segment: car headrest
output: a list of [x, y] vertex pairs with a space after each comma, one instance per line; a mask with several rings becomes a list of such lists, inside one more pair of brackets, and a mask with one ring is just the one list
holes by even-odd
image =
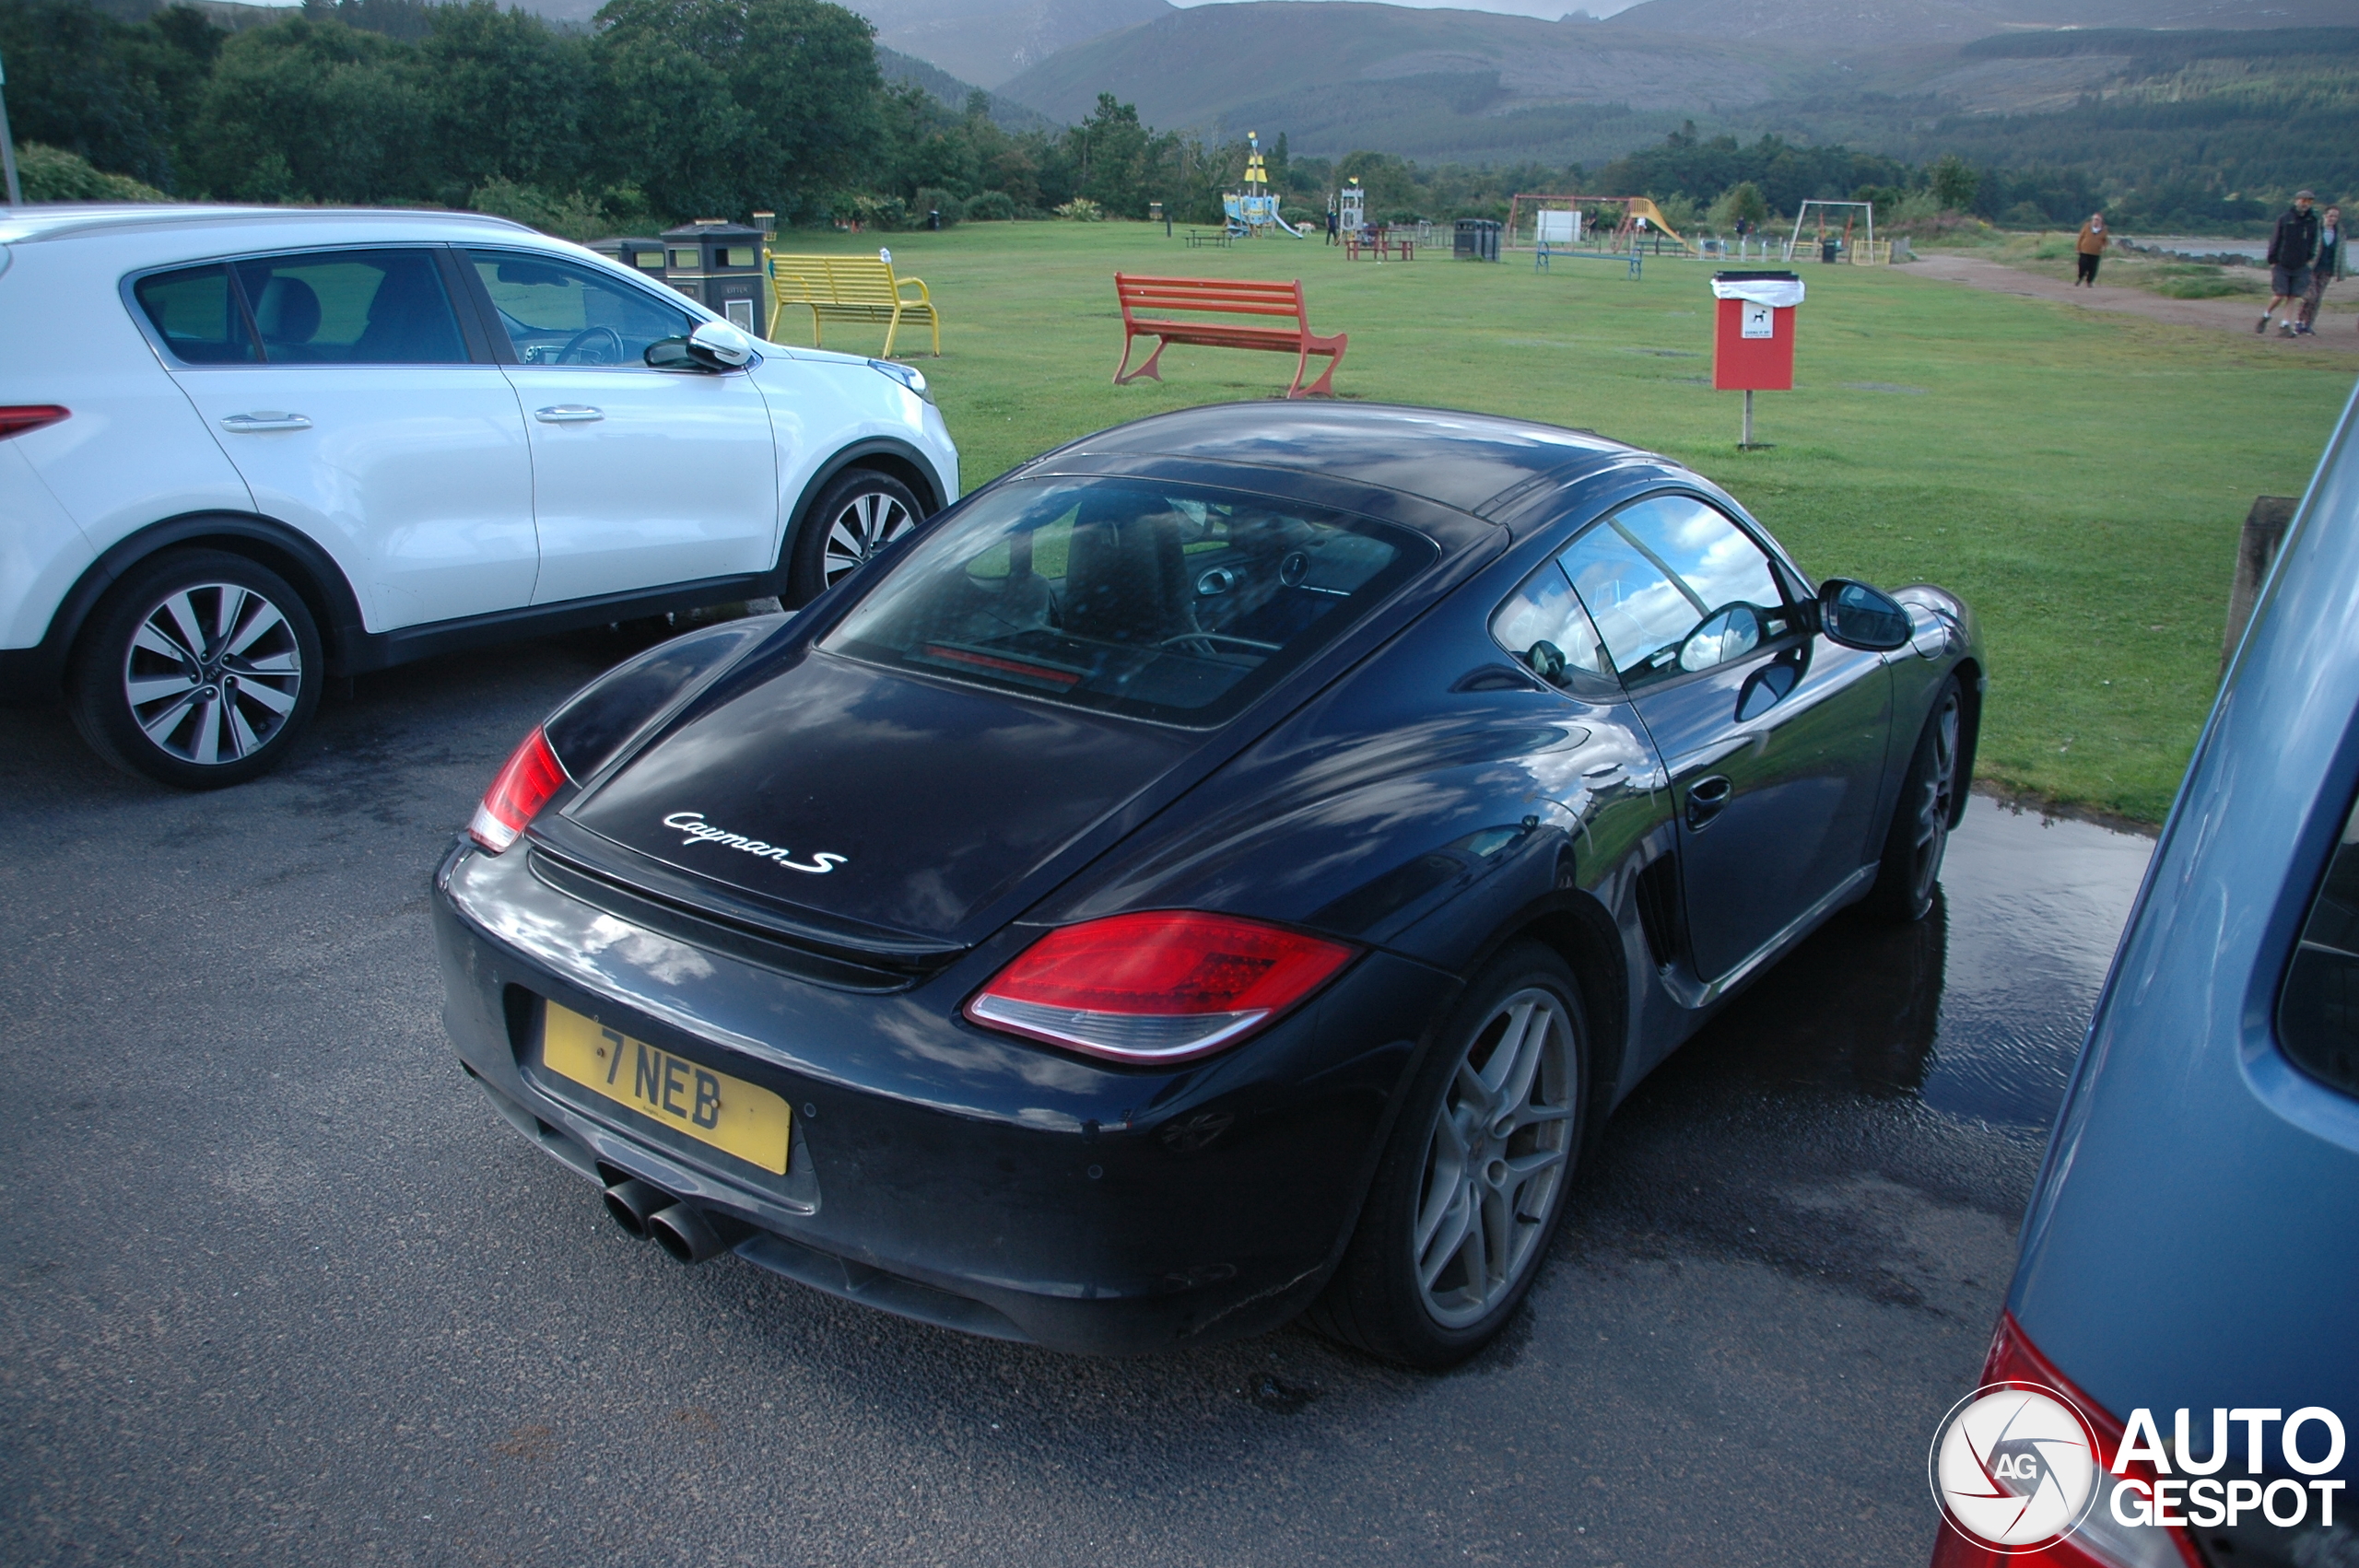
[[255, 303], [256, 324], [266, 344], [301, 345], [311, 343], [322, 322], [322, 307], [314, 289], [301, 279], [284, 275], [272, 275]]

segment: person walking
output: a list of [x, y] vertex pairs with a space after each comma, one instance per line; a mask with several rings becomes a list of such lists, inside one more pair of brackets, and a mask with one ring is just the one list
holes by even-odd
[[2303, 298], [2296, 330], [2299, 334], [2312, 334], [2326, 287], [2341, 275], [2345, 250], [2345, 237], [2340, 206], [2330, 206], [2326, 209], [2312, 265], [2309, 285]]
[[[2255, 328], [2257, 333], [2266, 333], [2271, 318], [2279, 306], [2306, 297], [2310, 285], [2311, 260], [2318, 247], [2319, 224], [2313, 210], [2315, 193], [2308, 190], [2297, 191], [2292, 206], [2278, 218], [2265, 259], [2271, 269], [2272, 297]], [[2281, 323], [2282, 336], [2295, 336], [2295, 322], [2290, 316]]]
[[2077, 241], [2077, 272], [2075, 287], [2085, 285], [2094, 287], [2096, 281], [2099, 263], [2110, 239], [2103, 216], [2100, 212], [2092, 214], [2081, 228]]
[[1340, 243], [1339, 235], [1339, 214], [1332, 205], [1327, 214], [1325, 227], [1327, 244], [1332, 246]]

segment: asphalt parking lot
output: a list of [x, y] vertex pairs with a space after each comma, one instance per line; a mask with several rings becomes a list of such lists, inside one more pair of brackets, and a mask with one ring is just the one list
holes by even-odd
[[960, 1337], [836, 1302], [730, 1259], [687, 1270], [612, 1227], [591, 1188], [518, 1140], [462, 1075], [441, 1036], [426, 879], [515, 738], [624, 645], [586, 636], [447, 660], [361, 680], [277, 776], [215, 796], [180, 796], [104, 768], [53, 710], [0, 709], [0, 1036], [18, 1085], [1, 1128], [0, 1560], [14, 1563], [1922, 1563], [1937, 1528], [1925, 1481], [1925, 1444], [1978, 1369], [2051, 1112], [2147, 855], [2148, 840], [1974, 801], [1932, 920], [1899, 933], [1842, 924], [1817, 936], [1655, 1075], [1619, 1113], [1521, 1322], [1467, 1368], [1426, 1379], [1372, 1365], [1297, 1328], [1220, 1349], [1129, 1363], [1084, 1362]]

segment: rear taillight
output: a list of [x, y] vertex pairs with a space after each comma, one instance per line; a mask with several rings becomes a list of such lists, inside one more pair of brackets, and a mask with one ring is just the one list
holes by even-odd
[[0, 405], [0, 440], [53, 425], [69, 417], [71, 412], [64, 406], [50, 404]]
[[[2182, 1528], [2165, 1526], [2122, 1526], [2109, 1509], [2114, 1487], [2126, 1479], [2154, 1480], [2151, 1467], [2134, 1461], [2122, 1477], [2105, 1469], [2097, 1478], [2098, 1496], [2086, 1519], [2067, 1539], [2034, 1551], [2004, 1552], [1975, 1543], [1944, 1523], [1932, 1555], [1931, 1568], [2202, 1568], [2192, 1540]], [[2095, 1430], [2101, 1455], [2117, 1454], [2123, 1439], [2122, 1423], [2082, 1392], [2043, 1356], [2010, 1314], [2002, 1313], [1983, 1370], [1981, 1384], [2029, 1382], [2053, 1390], [2073, 1404]]]
[[511, 847], [549, 799], [569, 780], [538, 726], [520, 744], [494, 778], [470, 824], [470, 837], [495, 855]]
[[1013, 961], [966, 1005], [965, 1014], [975, 1023], [1126, 1062], [1164, 1063], [1197, 1058], [1238, 1042], [1316, 990], [1356, 955], [1356, 947], [1258, 921], [1203, 912], [1158, 911], [1112, 917], [1051, 930]]

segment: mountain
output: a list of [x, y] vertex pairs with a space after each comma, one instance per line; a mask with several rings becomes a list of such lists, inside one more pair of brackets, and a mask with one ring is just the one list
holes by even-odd
[[[1286, 131], [1294, 152], [1325, 156], [1369, 146], [1420, 158], [1502, 162], [1538, 155], [1538, 147], [1580, 146], [1575, 157], [1602, 157], [1655, 137], [1683, 116], [1730, 113], [1770, 96], [1803, 60], [1755, 42], [1662, 37], [1583, 19], [1551, 22], [1516, 16], [1327, 0], [1255, 0], [1183, 9], [1066, 48], [1001, 84], [1005, 95], [1068, 122], [1086, 115], [1101, 91], [1135, 104], [1145, 123], [1224, 136]], [[1252, 62], [1312, 63], [1309, 68], [1257, 67]]]
[[1167, 0], [1039, 0], [1012, 5], [1006, 0], [850, 0], [851, 6], [875, 25], [880, 44], [933, 64], [963, 79], [994, 89], [1020, 72], [1073, 45], [1173, 13]]
[[2189, 29], [2271, 29], [2348, 25], [2354, 19], [2351, 0], [1641, 0], [1598, 24], [1601, 31], [1675, 36], [1699, 40], [1755, 41], [1814, 50], [1837, 49], [1847, 55], [1881, 50], [1956, 44], [2002, 32], [2068, 28]]
[[[985, 90], [953, 76], [932, 64], [877, 44], [875, 53], [880, 73], [888, 83], [915, 85], [947, 108], [963, 111], [972, 93]], [[999, 96], [987, 93], [990, 119], [1003, 129], [1015, 134], [1055, 129], [1055, 123], [1039, 111]]]

